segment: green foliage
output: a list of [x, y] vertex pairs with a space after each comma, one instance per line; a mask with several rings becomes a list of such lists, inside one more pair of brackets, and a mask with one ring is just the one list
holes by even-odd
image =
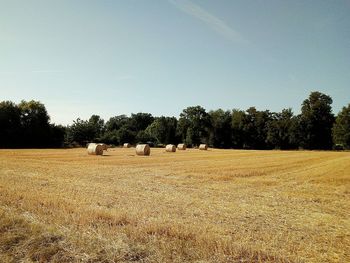
[[274, 113], [271, 117], [272, 119], [268, 122], [267, 143], [277, 149], [294, 149], [298, 147], [297, 140], [297, 118], [293, 114], [292, 109], [283, 109], [281, 113]]
[[50, 118], [44, 105], [37, 101], [31, 100], [33, 101], [22, 101], [17, 105], [9, 101], [4, 101], [0, 103], [0, 147], [5, 148], [18, 148], [16, 147], [29, 148], [56, 147], [61, 147], [63, 143], [63, 139], [65, 130], [62, 126], [58, 126], [49, 123]]
[[193, 128], [189, 127], [188, 128], [186, 131], [186, 135], [184, 140], [183, 140], [186, 145], [190, 147], [198, 145], [199, 144], [196, 144], [193, 140], [193, 138], [196, 138], [194, 137], [199, 135], [193, 131]]
[[50, 130], [49, 137], [51, 141], [49, 145], [47, 146], [51, 147], [60, 148], [64, 146], [64, 138], [67, 131], [66, 132], [66, 127], [59, 125], [50, 124]]
[[230, 111], [224, 111], [221, 109], [219, 109], [214, 111], [210, 111], [209, 113], [211, 124], [211, 126], [209, 144], [217, 148], [230, 148], [231, 146], [232, 137], [231, 126], [231, 116]]
[[138, 132], [136, 136], [136, 142], [139, 143], [147, 143], [152, 142], [152, 144], [154, 144], [155, 138], [151, 136], [151, 135], [143, 130], [142, 130]]
[[244, 130], [246, 116], [245, 112], [237, 109], [232, 110], [231, 119], [231, 124], [232, 140], [231, 144], [233, 148], [236, 148], [241, 149], [245, 143], [245, 128]]
[[246, 112], [244, 119], [243, 117], [243, 122], [244, 142], [243, 147], [249, 149], [265, 149], [270, 148], [266, 141], [268, 128], [267, 125], [271, 118], [271, 113], [268, 111], [257, 111], [254, 107], [250, 107]]
[[85, 144], [94, 140], [95, 136], [95, 131], [94, 127], [88, 122], [90, 121], [82, 120], [79, 117], [77, 120], [73, 121], [72, 125], [68, 127], [67, 134], [67, 143], [71, 143], [75, 142], [81, 145], [85, 145]]
[[[343, 107], [341, 111], [339, 113], [335, 121], [332, 131], [333, 138], [333, 142], [337, 145], [341, 145], [346, 149], [350, 149], [350, 103], [347, 107]], [[340, 146], [337, 147], [340, 148]]]
[[136, 114], [131, 114], [130, 120], [129, 121], [127, 125], [129, 129], [130, 129], [137, 132], [144, 130], [152, 123], [154, 119], [152, 115], [148, 113], [138, 113]]
[[21, 112], [17, 105], [16, 106], [13, 102], [7, 101], [0, 102], [0, 147], [4, 148], [13, 147], [18, 147], [22, 144], [18, 141], [22, 139], [20, 135], [21, 133]]
[[334, 116], [331, 108], [332, 100], [330, 96], [323, 94], [319, 92], [312, 92], [308, 99], [304, 100], [301, 111], [300, 122], [299, 129], [300, 127], [300, 143], [303, 148], [308, 149], [332, 149], [332, 128], [334, 121]]
[[116, 134], [117, 134], [117, 137], [120, 144], [127, 143], [131, 143], [131, 144], [135, 143], [136, 133], [133, 131], [132, 131], [125, 126], [124, 126], [118, 130]]
[[101, 117], [97, 115], [93, 115], [87, 120], [82, 120], [79, 118], [74, 121], [72, 125], [67, 127], [66, 144], [70, 145], [71, 144], [78, 144], [84, 146], [90, 142], [101, 142], [102, 137], [106, 139], [105, 135], [104, 120], [100, 118]]
[[209, 115], [203, 107], [199, 106], [195, 106], [193, 107], [189, 107], [183, 110], [180, 116], [178, 123], [178, 133], [179, 137], [189, 145], [198, 145], [201, 143], [209, 143], [209, 134], [211, 126], [210, 119]]
[[0, 102], [0, 147], [62, 147], [63, 141], [67, 145], [80, 145], [84, 146], [89, 142], [103, 142], [116, 145], [125, 143], [150, 142], [163, 145], [184, 142], [190, 147], [205, 143], [218, 148], [273, 149], [292, 149], [300, 147], [308, 149], [332, 149], [332, 140], [346, 149], [350, 149], [350, 104], [341, 111], [335, 120], [331, 108], [332, 100], [330, 96], [317, 92], [312, 92], [308, 98], [303, 102], [300, 116], [294, 116], [291, 109], [285, 109], [277, 113], [272, 113], [267, 110], [259, 112], [255, 107], [251, 107], [245, 111], [235, 109], [231, 111], [213, 110], [208, 113], [202, 106], [196, 106], [188, 107], [182, 111], [178, 120], [174, 117], [154, 117], [148, 113], [137, 113], [130, 116], [122, 115], [111, 117], [106, 123], [97, 115], [93, 115], [87, 120], [76, 119], [72, 125], [66, 127], [50, 124], [50, 118], [44, 105], [37, 101], [23, 101], [17, 105], [9, 101]]
[[118, 145], [122, 142], [119, 141], [118, 131], [116, 130], [111, 130], [113, 131], [106, 130], [103, 135], [100, 137], [100, 141], [109, 144], [114, 145]]
[[149, 136], [155, 140], [157, 144], [168, 144], [173, 143], [173, 144], [177, 142], [176, 133], [177, 123], [177, 119], [174, 117], [166, 117], [162, 116], [162, 117], [157, 118], [147, 127], [145, 131]]
[[129, 118], [125, 115], [118, 115], [120, 116], [111, 117], [106, 123], [105, 127], [107, 131], [114, 131], [118, 130], [122, 127], [127, 125], [129, 121]]
[[98, 139], [99, 138], [101, 137], [104, 132], [105, 128], [104, 127], [104, 120], [99, 117], [101, 116], [96, 115], [92, 115], [90, 118], [88, 123], [94, 131], [94, 137]]
[[44, 147], [48, 145], [50, 140], [49, 133], [50, 135], [49, 117], [45, 107], [42, 103], [33, 100], [28, 102], [22, 100], [18, 107], [21, 113], [20, 116], [22, 132], [22, 138], [21, 136], [22, 144], [26, 147]]

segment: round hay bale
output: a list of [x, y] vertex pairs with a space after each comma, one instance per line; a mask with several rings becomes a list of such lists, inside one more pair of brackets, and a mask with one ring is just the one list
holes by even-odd
[[123, 148], [130, 148], [131, 146], [131, 144], [129, 143], [124, 143], [123, 146]]
[[207, 150], [208, 149], [208, 145], [206, 144], [200, 144], [199, 149], [200, 150]]
[[168, 144], [167, 146], [166, 144], [166, 152], [176, 152], [176, 146], [172, 144]]
[[179, 149], [177, 150], [186, 150], [186, 144], [182, 143], [183, 144], [178, 144], [177, 148]]
[[108, 145], [103, 143], [99, 143], [99, 146], [100, 144], [103, 148], [103, 150], [107, 150], [108, 149]]
[[87, 149], [91, 143], [87, 143], [86, 146]]
[[94, 145], [98, 143], [87, 143], [86, 146], [87, 150], [90, 146], [90, 145]]
[[99, 144], [91, 143], [90, 143], [87, 150], [89, 155], [103, 155], [103, 146]]
[[150, 155], [150, 146], [147, 144], [138, 144], [136, 147], [136, 154], [139, 155], [146, 156]]

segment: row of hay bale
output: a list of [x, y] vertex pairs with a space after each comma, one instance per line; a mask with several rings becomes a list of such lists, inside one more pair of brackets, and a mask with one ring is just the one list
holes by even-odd
[[[186, 150], [187, 148], [186, 144], [182, 143], [180, 144], [178, 144], [177, 148], [175, 145], [171, 144], [166, 145], [165, 148], [167, 152], [174, 152], [177, 150], [175, 149], [182, 150]], [[200, 144], [199, 149], [202, 150], [206, 150], [208, 149], [208, 145], [206, 144]], [[132, 145], [128, 143], [124, 143], [123, 146], [123, 148], [130, 148], [131, 146]], [[144, 145], [142, 144], [141, 144], [139, 145]]]
[[[103, 155], [103, 151], [108, 149], [107, 145], [103, 143], [89, 143], [88, 146], [87, 151], [89, 155]], [[138, 144], [136, 147], [136, 154], [139, 155], [146, 156], [150, 155], [150, 146], [147, 144]], [[165, 148], [166, 152], [176, 152], [176, 148], [179, 150], [186, 150], [186, 144], [178, 144], [177, 148], [176, 146], [172, 144], [168, 144]], [[200, 150], [206, 150], [208, 149], [208, 145], [206, 144], [200, 144], [199, 149]], [[129, 148], [132, 146], [128, 143], [124, 143], [123, 147], [125, 148]]]
[[[138, 144], [136, 148], [136, 154], [139, 155], [150, 155], [150, 148], [148, 144]], [[167, 146], [166, 144], [165, 151], [168, 152], [176, 152], [176, 149], [181, 150], [186, 150], [186, 144], [178, 144], [177, 148], [176, 146], [172, 144], [168, 144]], [[199, 149], [200, 150], [206, 150], [208, 149], [208, 145], [206, 144], [200, 144]]]

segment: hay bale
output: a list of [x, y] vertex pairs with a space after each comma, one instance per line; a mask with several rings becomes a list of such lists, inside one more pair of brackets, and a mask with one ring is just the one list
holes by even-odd
[[136, 147], [136, 154], [139, 155], [147, 156], [150, 155], [150, 146], [147, 144], [138, 144]]
[[183, 144], [178, 144], [177, 148], [179, 149], [177, 150], [186, 150], [186, 144], [182, 143]]
[[86, 146], [87, 149], [91, 143], [87, 143]]
[[168, 144], [167, 146], [166, 144], [166, 152], [176, 152], [176, 146], [172, 144]]
[[207, 150], [208, 149], [208, 145], [206, 144], [200, 144], [199, 149], [200, 150]]
[[103, 150], [107, 150], [108, 149], [108, 145], [103, 143], [99, 143], [99, 146], [100, 144], [103, 148]]
[[91, 143], [90, 143], [88, 147], [87, 151], [89, 155], [103, 155], [103, 146], [99, 144]]
[[87, 150], [90, 146], [97, 144], [98, 143], [87, 143], [86, 146]]
[[129, 143], [124, 143], [123, 146], [123, 148], [130, 148], [131, 146], [131, 144]]

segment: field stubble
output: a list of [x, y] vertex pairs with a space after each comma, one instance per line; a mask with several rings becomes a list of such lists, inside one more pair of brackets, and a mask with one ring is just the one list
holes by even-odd
[[168, 154], [162, 149], [152, 149], [151, 156], [135, 156], [134, 149], [115, 148], [108, 151], [105, 156], [87, 156], [86, 149], [30, 150], [0, 150], [0, 262], [32, 261], [73, 262], [129, 262], [133, 261], [154, 262], [350, 262], [350, 152], [264, 151], [215, 150], [201, 151], [191, 149]]

